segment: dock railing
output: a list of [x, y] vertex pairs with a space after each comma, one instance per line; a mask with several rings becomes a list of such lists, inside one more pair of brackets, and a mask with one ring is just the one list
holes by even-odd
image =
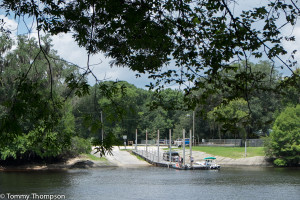
[[155, 151], [153, 148], [148, 148], [148, 151], [144, 150], [146, 149], [140, 149], [143, 147], [139, 147], [137, 150], [133, 150], [133, 154], [134, 153], [145, 159], [148, 162], [155, 165], [169, 165], [169, 162], [163, 160], [163, 152], [159, 152], [159, 156], [156, 149]]

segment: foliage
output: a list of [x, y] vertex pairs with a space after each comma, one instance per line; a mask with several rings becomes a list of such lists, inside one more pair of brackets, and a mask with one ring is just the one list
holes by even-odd
[[277, 166], [282, 167], [286, 166], [287, 164], [286, 160], [281, 158], [276, 159], [274, 160], [274, 164]]
[[[231, 101], [226, 104], [222, 104], [218, 107], [215, 107], [214, 110], [210, 111], [208, 114], [208, 118], [212, 124], [216, 123], [219, 129], [226, 132], [227, 131], [231, 131], [236, 134], [239, 134], [244, 128], [246, 126], [249, 124], [249, 115], [248, 111], [247, 102], [243, 99], [236, 99]], [[218, 136], [221, 138], [221, 135]]]
[[276, 159], [274, 163], [281, 166], [284, 165], [298, 165], [300, 161], [300, 123], [299, 125], [300, 117], [300, 106], [299, 104], [295, 107], [287, 107], [277, 118], [273, 126], [273, 130], [270, 134], [269, 142], [266, 144], [268, 151], [266, 152], [268, 157], [272, 157]]
[[75, 156], [83, 153], [86, 154], [90, 154], [92, 149], [91, 148], [91, 142], [90, 140], [81, 138], [77, 136], [73, 137], [72, 137], [71, 141], [71, 145], [65, 153], [65, 154]]
[[[71, 73], [79, 75], [78, 70], [75, 66], [69, 64], [62, 60], [57, 56], [55, 51], [51, 50], [51, 41], [48, 36], [42, 37], [44, 43], [44, 47], [47, 51], [49, 57], [42, 55], [39, 45], [35, 39], [29, 39], [23, 36], [19, 36], [15, 42], [6, 35], [1, 35], [0, 46], [3, 51], [1, 55], [0, 88], [1, 95], [0, 98], [0, 153], [1, 159], [13, 159], [28, 160], [38, 158], [45, 159], [57, 157], [61, 156], [67, 151], [71, 144], [71, 138], [74, 134], [75, 130], [75, 119], [72, 113], [73, 108], [71, 102], [67, 98], [70, 94], [71, 90], [67, 88], [68, 83], [66, 82], [68, 74]], [[17, 44], [14, 49], [11, 49], [13, 42]]]
[[[16, 18], [28, 15], [35, 18], [38, 31], [43, 31], [53, 34], [71, 32], [80, 47], [84, 47], [90, 55], [102, 52], [113, 59], [112, 64], [119, 66], [125, 66], [139, 73], [150, 72], [150, 77], [155, 79], [156, 83], [150, 85], [150, 88], [172, 83], [183, 84], [193, 82], [193, 86], [185, 89], [187, 94], [192, 89], [204, 88], [202, 84], [198, 84], [198, 79], [204, 74], [211, 76], [211, 82], [217, 82], [223, 70], [232, 70], [231, 64], [233, 60], [244, 60], [249, 61], [250, 57], [259, 58], [266, 57], [271, 61], [278, 59], [284, 67], [290, 69], [296, 62], [292, 59], [285, 63], [281, 57], [288, 51], [283, 47], [283, 43], [296, 40], [293, 35], [283, 35], [282, 26], [291, 27], [295, 26], [300, 15], [299, 0], [284, 1], [282, 0], [263, 3], [258, 7], [254, 7], [247, 10], [239, 5], [239, 1], [211, 0], [170, 0], [166, 1], [156, 0], [121, 1], [117, 2], [112, 0], [92, 1], [88, 0], [66, 1], [25, 1], [3, 0], [0, 6], [8, 15], [13, 14]], [[232, 89], [245, 86], [245, 80], [255, 79], [258, 74], [252, 72], [246, 63], [245, 70], [238, 82], [226, 81]], [[240, 12], [235, 12], [235, 6], [239, 6]], [[169, 66], [167, 70], [161, 70], [163, 66]]]
[[103, 138], [103, 142], [100, 140], [99, 139], [95, 139], [92, 141], [92, 145], [96, 147], [94, 149], [97, 151], [94, 153], [99, 153], [101, 157], [105, 155], [110, 154], [112, 155], [112, 146], [115, 145], [119, 146], [122, 145], [122, 141], [115, 137], [116, 136], [112, 133], [108, 133], [104, 139]]
[[[268, 73], [263, 69], [253, 70], [249, 59], [266, 57], [273, 64], [277, 58], [283, 67], [290, 69], [297, 63], [293, 59], [295, 51], [292, 52], [291, 59], [286, 62], [280, 57], [287, 54], [284, 43], [295, 40], [294, 35], [284, 35], [283, 26], [291, 27], [295, 26], [300, 15], [299, 0], [286, 1], [282, 0], [264, 2], [258, 7], [254, 7], [248, 10], [238, 8], [239, 12], [235, 11], [240, 1], [227, 0], [151, 0], [123, 1], [105, 0], [97, 1], [85, 0], [67, 1], [31, 0], [3, 0], [0, 6], [8, 15], [12, 15], [19, 20], [25, 16], [34, 17], [39, 37], [38, 42], [33, 39], [26, 41], [26, 37], [19, 37], [17, 49], [10, 53], [6, 50], [11, 49], [13, 42], [6, 39], [9, 33], [4, 27], [4, 21], [0, 21], [0, 29], [3, 34], [1, 40], [1, 68], [0, 81], [1, 85], [0, 110], [1, 125], [0, 130], [3, 143], [14, 139], [18, 135], [26, 134], [39, 128], [45, 128], [46, 132], [62, 134], [56, 130], [61, 129], [62, 121], [72, 120], [72, 115], [64, 116], [64, 101], [74, 94], [78, 97], [90, 94], [89, 87], [85, 78], [90, 71], [89, 66], [87, 71], [80, 75], [78, 70], [63, 61], [52, 51], [49, 37], [40, 37], [40, 31], [52, 34], [71, 32], [79, 46], [84, 47], [89, 55], [103, 52], [112, 59], [111, 65], [124, 66], [138, 73], [147, 73], [154, 81], [148, 88], [164, 89], [165, 85], [176, 84], [185, 86], [179, 97], [188, 102], [180, 108], [200, 110], [203, 120], [207, 117], [202, 113], [212, 111], [225, 100], [245, 99], [248, 103], [251, 125], [247, 127], [248, 135], [253, 135], [260, 131], [266, 131], [271, 126], [278, 99], [273, 92], [277, 88], [283, 88], [287, 85], [297, 86], [286, 90], [292, 101], [282, 100], [289, 103], [295, 103], [299, 86], [299, 74], [295, 73], [286, 80], [274, 84], [273, 69]], [[126, 134], [133, 138], [133, 128], [146, 129], [156, 129], [161, 126], [165, 137], [168, 128], [176, 128], [172, 124], [182, 121], [177, 127], [187, 127], [187, 120], [180, 120], [187, 113], [180, 113], [170, 92], [166, 90], [162, 91], [170, 94], [147, 97], [140, 105], [126, 103], [135, 100], [136, 88], [131, 88], [123, 95], [124, 88], [110, 83], [99, 84], [100, 97], [96, 97], [95, 109], [85, 105], [89, 110], [78, 109], [74, 112], [76, 122], [85, 122], [89, 130], [80, 125], [80, 134], [85, 137], [89, 137], [91, 133], [99, 134], [98, 130], [105, 127], [99, 111], [106, 113], [106, 125], [119, 135]], [[230, 120], [226, 119], [226, 123], [217, 122], [220, 129], [232, 127]], [[150, 104], [157, 109], [156, 115], [149, 114], [146, 104]], [[209, 123], [205, 123], [202, 131], [207, 132]], [[66, 132], [72, 133], [74, 129], [67, 128]], [[145, 123], [149, 121], [153, 121], [150, 127]], [[160, 99], [167, 100], [168, 103], [161, 103]], [[115, 102], [124, 109], [114, 106]], [[207, 105], [197, 107], [201, 102]], [[270, 84], [265, 84], [269, 76]], [[272, 97], [272, 101], [268, 101], [266, 97]], [[124, 121], [121, 117], [133, 122]], [[80, 115], [86, 111], [86, 116]], [[73, 99], [75, 103], [79, 99]]]

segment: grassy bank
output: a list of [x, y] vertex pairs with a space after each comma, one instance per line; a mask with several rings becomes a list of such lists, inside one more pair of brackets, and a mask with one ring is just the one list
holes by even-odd
[[[199, 151], [207, 153], [215, 156], [219, 156], [233, 158], [235, 159], [244, 157], [245, 149], [244, 147], [202, 147], [198, 146], [196, 147], [192, 147], [193, 151]], [[264, 156], [264, 148], [262, 147], [247, 147], [247, 157], [262, 156]], [[185, 148], [188, 149], [190, 148]]]
[[96, 155], [88, 154], [81, 154], [81, 156], [86, 157], [86, 158], [91, 160], [94, 161], [106, 161], [108, 160], [104, 157], [101, 157], [101, 158], [94, 156]]

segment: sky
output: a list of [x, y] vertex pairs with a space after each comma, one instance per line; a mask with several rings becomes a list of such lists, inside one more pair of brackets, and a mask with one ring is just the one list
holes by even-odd
[[[147, 75], [143, 75], [139, 78], [136, 78], [136, 73], [131, 70], [127, 68], [119, 67], [110, 67], [110, 59], [105, 57], [104, 54], [99, 53], [90, 57], [90, 65], [93, 65], [92, 69], [94, 74], [97, 76], [98, 80], [110, 80], [114, 81], [119, 80], [124, 80], [140, 88], [145, 88], [145, 85], [149, 84], [152, 80], [149, 80]], [[53, 47], [63, 59], [78, 65], [78, 66], [85, 67], [87, 66], [87, 61], [88, 57], [86, 52], [84, 48], [80, 48], [73, 39], [71, 34], [60, 34], [52, 37], [53, 41]], [[295, 58], [300, 62], [300, 22], [294, 28], [288, 27], [281, 31], [287, 34], [295, 35], [297, 41], [283, 43], [284, 47], [290, 52], [296, 49], [298, 52]], [[4, 19], [6, 23], [6, 27], [9, 27], [13, 34], [13, 37], [18, 34], [28, 33], [28, 29], [21, 20], [18, 22], [10, 18], [5, 17], [0, 11], [0, 19]], [[262, 1], [260, 0], [255, 0], [253, 1], [243, 1], [243, 5], [237, 5], [237, 7], [241, 6], [244, 8], [248, 9], [255, 5], [257, 6], [261, 5]], [[90, 84], [95, 83], [94, 77], [90, 76], [88, 78]], [[31, 24], [29, 19], [25, 19], [29, 28]], [[37, 35], [34, 29], [31, 34], [34, 38]], [[288, 70], [284, 70], [283, 73], [287, 73]], [[235, 10], [239, 10], [236, 7]]]

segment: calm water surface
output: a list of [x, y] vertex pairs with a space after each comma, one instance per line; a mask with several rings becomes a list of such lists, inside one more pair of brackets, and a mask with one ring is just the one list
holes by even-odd
[[[176, 199], [196, 200], [201, 199], [248, 199], [300, 199], [300, 169], [285, 169], [263, 168], [250, 167], [246, 168], [223, 168], [219, 171], [180, 171], [172, 169], [151, 167], [145, 167], [143, 168], [108, 168], [81, 170], [57, 171], [44, 171], [36, 172], [32, 171], [22, 172], [0, 172], [0, 197], [5, 195], [4, 199], [8, 199], [8, 193], [15, 195], [22, 195], [34, 193], [41, 195], [51, 194], [60, 195], [64, 195], [65, 199], [76, 200], [100, 200], [128, 199], [132, 200]], [[14, 199], [21, 199], [21, 196], [14, 196]]]

